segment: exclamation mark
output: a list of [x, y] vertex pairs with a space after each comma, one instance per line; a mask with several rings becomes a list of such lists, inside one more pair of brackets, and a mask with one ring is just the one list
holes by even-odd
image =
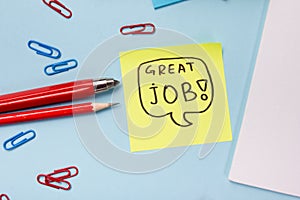
[[[201, 80], [197, 80], [198, 87], [199, 87], [201, 91], [206, 92], [207, 88], [207, 80], [205, 79], [199, 79]], [[208, 98], [209, 97], [205, 94], [201, 94], [200, 98], [204, 101], [206, 101]]]

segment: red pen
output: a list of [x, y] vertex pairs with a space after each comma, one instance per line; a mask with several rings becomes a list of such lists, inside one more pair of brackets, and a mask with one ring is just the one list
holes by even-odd
[[67, 116], [71, 116], [74, 114], [83, 114], [87, 113], [96, 112], [112, 106], [117, 104], [119, 103], [95, 103], [87, 102], [89, 103], [84, 103], [72, 105], [54, 107], [50, 108], [46, 108], [42, 109], [25, 111], [0, 114], [0, 125], [10, 124], [15, 123], [30, 121], [46, 119], [51, 118], [63, 117]]
[[97, 79], [99, 80], [85, 79], [87, 80], [82, 80], [55, 85], [38, 88], [4, 95], [0, 95], [0, 113], [18, 110], [26, 108], [30, 108], [39, 106], [46, 105], [63, 102], [70, 101], [83, 98], [94, 95], [94, 94], [108, 90], [114, 87], [119, 84], [119, 81], [112, 79]]

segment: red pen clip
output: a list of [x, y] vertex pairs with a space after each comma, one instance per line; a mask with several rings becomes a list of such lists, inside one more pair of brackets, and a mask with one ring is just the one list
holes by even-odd
[[0, 194], [0, 200], [10, 200], [8, 196], [5, 194]]
[[155, 28], [154, 24], [150, 23], [145, 23], [143, 24], [127, 25], [120, 28], [120, 33], [124, 35], [133, 34], [151, 34], [155, 32]]
[[64, 180], [75, 176], [79, 174], [78, 168], [74, 166], [70, 166], [70, 167], [54, 170], [54, 172], [47, 174], [41, 174], [37, 176], [37, 181], [41, 184], [58, 189], [66, 190], [70, 190], [71, 189], [71, 185], [68, 181]]
[[[67, 18], [71, 18], [72, 16], [72, 11], [69, 9], [67, 7], [57, 0], [49, 0], [48, 2], [45, 0], [43, 0], [43, 2], [58, 13], [62, 15], [63, 17]], [[61, 8], [63, 9], [60, 9]]]
[[71, 184], [67, 181], [57, 178], [52, 177], [44, 174], [41, 174], [37, 176], [37, 181], [41, 184], [58, 189], [66, 190], [70, 190], [71, 188]]

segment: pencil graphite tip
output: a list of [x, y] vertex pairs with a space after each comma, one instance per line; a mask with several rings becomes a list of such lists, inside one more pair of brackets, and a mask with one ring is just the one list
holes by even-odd
[[121, 104], [119, 103], [109, 103], [110, 105], [110, 107]]
[[113, 106], [120, 104], [118, 103], [94, 103], [92, 104], [93, 106], [93, 110], [96, 112], [104, 109], [109, 108]]

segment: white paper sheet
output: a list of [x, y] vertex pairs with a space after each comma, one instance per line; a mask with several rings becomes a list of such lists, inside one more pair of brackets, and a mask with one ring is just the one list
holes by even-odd
[[300, 65], [299, 61], [300, 55], [300, 0], [270, 0], [270, 2], [260, 47], [254, 72], [244, 117], [235, 152], [229, 176], [229, 179], [235, 182], [271, 190], [296, 196], [300, 196], [300, 85]]

